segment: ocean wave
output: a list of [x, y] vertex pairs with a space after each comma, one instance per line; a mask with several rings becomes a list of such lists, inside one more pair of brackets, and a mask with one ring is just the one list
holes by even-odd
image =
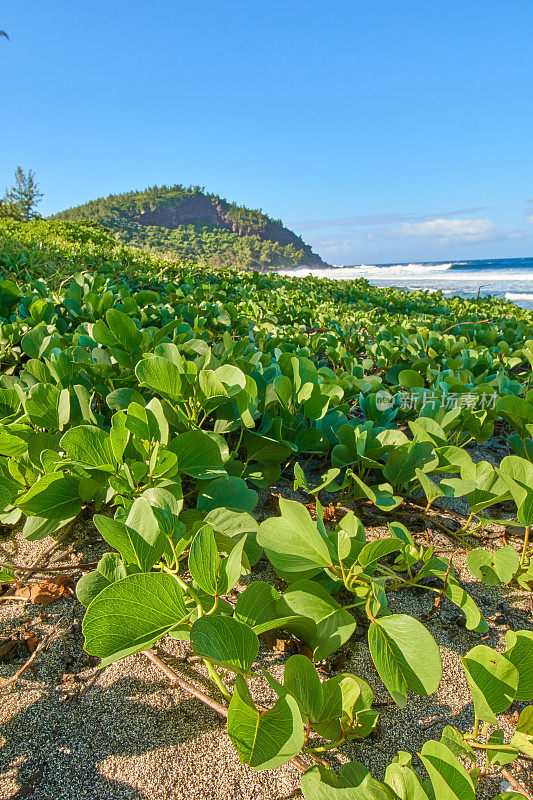
[[376, 265], [366, 265], [330, 267], [321, 267], [317, 268], [304, 266], [293, 269], [280, 270], [280, 274], [289, 275], [298, 275], [304, 277], [311, 275], [318, 277], [339, 280], [346, 280], [371, 277], [387, 280], [394, 277], [404, 277], [429, 275], [444, 272], [451, 269], [454, 264], [450, 262], [441, 264], [401, 264], [380, 266]]
[[533, 293], [508, 292], [505, 293], [505, 298], [509, 300], [524, 300], [533, 301]]
[[445, 284], [452, 282], [458, 284], [490, 285], [499, 282], [509, 283], [514, 282], [533, 281], [533, 269], [529, 268], [512, 271], [508, 269], [474, 270], [454, 270], [449, 264], [437, 265], [433, 267], [418, 264], [383, 267], [364, 265], [356, 267], [316, 268], [306, 267], [301, 267], [294, 269], [280, 270], [280, 274], [305, 277], [310, 275], [320, 278], [328, 278], [336, 280], [353, 280], [359, 278], [366, 278], [373, 282], [384, 282], [387, 286], [392, 282], [404, 280], [422, 280], [426, 278], [434, 283], [437, 278]]

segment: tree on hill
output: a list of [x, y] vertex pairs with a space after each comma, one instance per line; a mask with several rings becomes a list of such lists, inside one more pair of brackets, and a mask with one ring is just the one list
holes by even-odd
[[0, 216], [13, 218], [18, 220], [25, 221], [37, 218], [40, 216], [36, 211], [36, 207], [43, 195], [39, 190], [34, 171], [30, 168], [26, 173], [19, 165], [15, 171], [15, 182], [11, 187], [6, 190], [4, 197], [0, 203]]

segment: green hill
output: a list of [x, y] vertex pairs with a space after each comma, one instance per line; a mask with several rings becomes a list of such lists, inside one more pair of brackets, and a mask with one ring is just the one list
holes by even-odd
[[175, 185], [158, 187], [100, 198], [56, 214], [51, 219], [74, 221], [94, 221], [110, 230], [118, 240], [125, 244], [146, 248], [180, 260], [209, 264], [216, 267], [231, 265], [263, 269], [273, 267], [323, 264], [322, 259], [295, 233], [283, 226], [281, 220], [272, 219], [261, 211], [231, 203], [217, 195], [208, 193], [198, 186]]

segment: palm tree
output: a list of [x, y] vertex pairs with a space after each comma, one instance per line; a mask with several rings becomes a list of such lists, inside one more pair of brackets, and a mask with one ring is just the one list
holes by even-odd
[[3, 37], [4, 37], [8, 40], [9, 40], [9, 36], [8, 35], [4, 30], [0, 30], [0, 38]]

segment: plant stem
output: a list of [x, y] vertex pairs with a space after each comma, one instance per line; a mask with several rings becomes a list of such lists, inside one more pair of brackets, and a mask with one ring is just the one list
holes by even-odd
[[370, 605], [372, 601], [372, 595], [370, 595], [367, 600], [366, 602], [365, 609], [367, 616], [370, 618], [371, 622], [376, 622], [376, 620], [372, 613], [370, 609]]
[[529, 525], [525, 527], [524, 543], [520, 562], [520, 566], [523, 566], [526, 558], [528, 545], [529, 541], [530, 531], [530, 527]]
[[317, 753], [321, 753], [329, 751], [336, 748], [346, 741], [346, 738], [341, 736], [341, 738], [327, 745], [316, 747], [303, 748], [302, 752], [312, 754]]
[[203, 658], [203, 661], [206, 666], [209, 675], [221, 693], [227, 701], [231, 701], [232, 695], [225, 686], [213, 665], [207, 660]]
[[216, 610], [218, 606], [219, 602], [219, 594], [215, 595], [213, 606], [211, 608], [205, 615], [208, 616], [212, 615]]
[[516, 749], [509, 745], [501, 744], [489, 745], [491, 744], [485, 744], [475, 741], [469, 741], [469, 746], [473, 747], [473, 748], [487, 751], [494, 750], [509, 752], [518, 752]]
[[172, 575], [184, 592], [188, 594], [197, 605], [200, 612], [200, 617], [203, 612], [203, 607], [200, 599], [198, 595], [194, 589], [171, 570], [163, 566], [163, 570], [168, 573]]
[[468, 740], [473, 739], [477, 739], [477, 738], [479, 734], [479, 725], [480, 721], [478, 717], [476, 715], [475, 720], [474, 727], [472, 733], [468, 734], [468, 733], [464, 735], [464, 738]]
[[179, 557], [177, 553], [176, 549], [171, 537], [167, 537], [174, 557], [174, 568], [177, 572], [179, 569]]

